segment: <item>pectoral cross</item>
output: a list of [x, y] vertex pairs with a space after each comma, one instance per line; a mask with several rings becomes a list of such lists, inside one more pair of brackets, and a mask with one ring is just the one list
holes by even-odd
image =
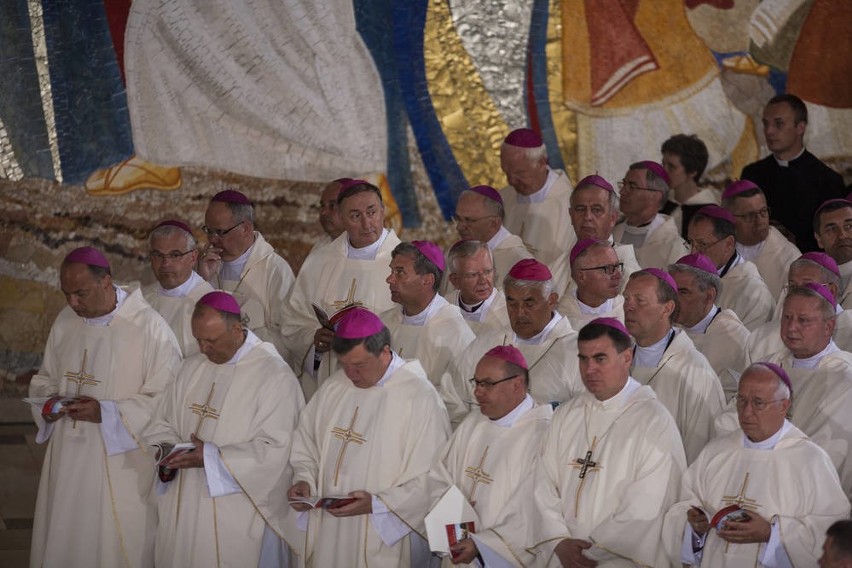
[[204, 420], [209, 419], [219, 420], [219, 411], [211, 407], [210, 404], [215, 388], [215, 382], [211, 387], [204, 405], [200, 405], [196, 403], [190, 405], [189, 408], [192, 413], [199, 416], [198, 422], [194, 434], [197, 437], [203, 424]]
[[95, 385], [102, 382], [94, 378], [94, 375], [86, 373], [85, 369], [87, 358], [87, 351], [85, 348], [84, 350], [81, 367], [79, 372], [75, 373], [70, 371], [65, 373], [64, 378], [71, 382], [76, 383], [75, 397], [79, 397], [81, 393], [82, 385]]
[[756, 501], [745, 496], [748, 486], [750, 474], [747, 472], [740, 490], [737, 495], [722, 496], [722, 501], [726, 506], [728, 505], [735, 504], [741, 508], [753, 510], [760, 508]]
[[340, 427], [334, 427], [331, 432], [333, 436], [343, 441], [343, 444], [339, 451], [335, 466], [334, 485], [337, 487], [340, 469], [348, 444], [352, 442], [361, 445], [367, 441], [361, 434], [354, 431], [354, 427], [360, 407], [356, 407], [352, 419], [348, 428], [344, 429]]
[[525, 247], [527, 248], [528, 252], [534, 256], [536, 256], [538, 252], [535, 248], [528, 244], [525, 238], [524, 239], [525, 222], [522, 222], [521, 228], [518, 236], [520, 237]]
[[353, 278], [346, 298], [342, 300], [338, 300], [331, 303], [332, 308], [338, 311], [350, 305], [356, 305], [360, 306], [364, 305], [361, 302], [355, 301], [355, 297], [357, 286], [357, 279]]
[[580, 481], [575, 494], [575, 517], [578, 514], [580, 494], [584, 486], [587, 473], [590, 471], [597, 471], [603, 468], [598, 462], [592, 460], [593, 453], [596, 446], [597, 438], [595, 437], [592, 442], [591, 447], [586, 453], [584, 458], [577, 458], [571, 467], [579, 469], [579, 477]]
[[473, 481], [473, 485], [471, 489], [469, 500], [471, 502], [475, 501], [475, 494], [479, 483], [488, 484], [492, 483], [493, 478], [484, 471], [483, 466], [490, 446], [486, 446], [484, 452], [477, 467], [470, 466], [465, 469], [465, 475]]

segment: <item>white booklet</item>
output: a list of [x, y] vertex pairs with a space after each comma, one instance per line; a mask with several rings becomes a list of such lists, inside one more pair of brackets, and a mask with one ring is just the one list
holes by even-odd
[[425, 523], [430, 550], [436, 552], [450, 553], [450, 546], [447, 525], [457, 525], [471, 522], [480, 527], [480, 521], [476, 512], [458, 487], [453, 484], [425, 517]]

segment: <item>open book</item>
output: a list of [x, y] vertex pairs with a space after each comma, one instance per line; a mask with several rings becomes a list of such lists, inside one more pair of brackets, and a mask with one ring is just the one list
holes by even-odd
[[337, 496], [315, 497], [316, 496], [308, 497], [295, 498], [288, 500], [289, 504], [305, 504], [312, 508], [320, 508], [333, 509], [338, 508], [356, 501], [356, 498], [346, 495], [335, 495]]
[[453, 484], [425, 517], [425, 523], [430, 550], [442, 553], [450, 553], [450, 547], [474, 532], [474, 528], [479, 522], [478, 516], [459, 488]]
[[344, 315], [357, 306], [358, 305], [353, 303], [345, 306], [330, 316], [328, 314], [323, 308], [315, 303], [311, 303], [312, 307], [315, 313], [317, 319], [320, 325], [325, 328], [334, 331], [336, 325]]
[[74, 402], [76, 399], [72, 397], [53, 396], [51, 397], [32, 397], [21, 399], [25, 402], [29, 404], [40, 413], [50, 415], [58, 413], [61, 408], [71, 402]]
[[169, 468], [162, 464], [170, 458], [194, 451], [196, 447], [193, 443], [189, 442], [174, 444], [166, 443], [154, 444], [157, 449], [156, 460], [156, 469], [159, 477], [162, 482], [166, 483], [174, 479], [178, 470]]

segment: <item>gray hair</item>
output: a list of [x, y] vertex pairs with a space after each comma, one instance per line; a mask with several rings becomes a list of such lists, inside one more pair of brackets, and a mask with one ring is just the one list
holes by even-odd
[[458, 274], [456, 263], [456, 259], [468, 258], [473, 256], [485, 249], [493, 267], [493, 255], [486, 243], [476, 240], [464, 240], [452, 246], [448, 253], [448, 262], [451, 273]]
[[661, 207], [667, 202], [670, 188], [663, 178], [659, 176], [653, 171], [649, 169], [641, 162], [630, 164], [629, 170], [642, 170], [646, 172], [646, 179], [645, 183], [647, 188], [659, 191], [662, 195], [661, 203]]
[[769, 373], [776, 381], [776, 388], [774, 398], [784, 400], [790, 400], [792, 396], [791, 390], [783, 380], [772, 370], [761, 362], [755, 362], [745, 369], [742, 375], [743, 376], [750, 372], [756, 372], [761, 371]]
[[507, 274], [503, 281], [503, 287], [504, 291], [508, 287], [527, 289], [534, 288], [539, 288], [543, 298], [547, 299], [553, 291], [553, 279], [542, 281], [523, 280], [514, 278]]
[[807, 287], [801, 286], [794, 286], [789, 288], [787, 295], [784, 301], [785, 306], [791, 297], [800, 297], [817, 298], [819, 301], [820, 308], [824, 322], [835, 318], [836, 314], [835, 307], [830, 304], [821, 294]]
[[460, 194], [459, 199], [467, 195], [472, 195], [482, 200], [487, 213], [498, 217], [502, 220], [504, 220], [505, 216], [504, 206], [500, 203], [481, 194], [470, 190], [465, 190]]
[[840, 276], [818, 263], [806, 258], [800, 258], [792, 262], [788, 270], [788, 277], [791, 272], [799, 268], [815, 266], [819, 268], [822, 278], [822, 283], [829, 285], [834, 285], [836, 290], [840, 290], [840, 286], [841, 280]]
[[688, 273], [694, 275], [696, 280], [696, 284], [701, 292], [706, 292], [708, 288], [712, 287], [716, 290], [717, 298], [721, 291], [722, 285], [722, 280], [718, 275], [684, 264], [671, 264], [668, 268], [669, 273], [675, 272]]
[[598, 189], [607, 192], [609, 196], [610, 215], [613, 211], [617, 212], [619, 211], [620, 199], [619, 195], [617, 191], [608, 191], [605, 189], [590, 183], [577, 186], [571, 193], [569, 197], [569, 201], [573, 207], [573, 197], [575, 192], [581, 189], [587, 188]]
[[179, 234], [185, 237], [185, 242], [186, 250], [191, 250], [197, 248], [197, 241], [192, 233], [188, 233], [178, 227], [170, 225], [163, 225], [150, 232], [147, 239], [149, 250], [152, 246], [152, 242], [155, 237], [162, 238], [169, 238]]
[[530, 148], [522, 148], [503, 142], [503, 146], [508, 146], [514, 148], [519, 148], [523, 150], [525, 155], [526, 159], [531, 162], [535, 162], [542, 159], [547, 157], [547, 152], [546, 147], [543, 143], [541, 146]]

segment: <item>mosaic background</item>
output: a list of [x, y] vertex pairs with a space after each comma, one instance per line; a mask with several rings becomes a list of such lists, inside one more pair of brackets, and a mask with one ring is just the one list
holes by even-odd
[[[180, 216], [199, 228], [207, 198], [227, 186], [240, 189], [256, 202], [261, 231], [296, 270], [320, 231], [315, 224], [319, 187], [334, 177], [370, 176], [393, 193], [404, 238], [430, 238], [449, 245], [456, 237], [448, 221], [459, 193], [471, 184], [504, 185], [499, 165], [499, 142], [513, 128], [529, 126], [542, 132], [552, 167], [564, 167], [573, 179], [597, 171], [614, 181], [636, 159], [658, 159], [660, 143], [675, 132], [697, 133], [708, 145], [712, 158], [706, 182], [722, 184], [764, 153], [759, 125], [762, 106], [772, 95], [789, 90], [807, 99], [811, 113], [807, 146], [852, 181], [852, 45], [852, 1], [804, 0], [407, 0], [336, 0], [320, 3], [258, 3], [229, 0], [10, 0], [0, 3], [0, 313], [0, 416], [24, 415], [15, 402], [39, 360], [48, 329], [64, 301], [57, 289], [57, 264], [74, 247], [91, 243], [106, 250], [119, 282], [150, 281], [144, 260], [146, 231], [162, 217]], [[270, 140], [270, 156], [238, 154], [258, 141]], [[183, 148], [193, 152], [181, 162]]]

